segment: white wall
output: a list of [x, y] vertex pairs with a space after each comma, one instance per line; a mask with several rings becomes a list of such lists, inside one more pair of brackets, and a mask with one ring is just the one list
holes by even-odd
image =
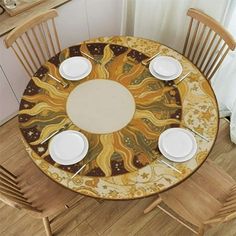
[[56, 20], [58, 30], [62, 44], [62, 47], [66, 47], [77, 44], [87, 39], [93, 38], [101, 36], [105, 36], [120, 35], [121, 27], [122, 8], [123, 0], [73, 0], [57, 9], [59, 14], [59, 16]]
[[[16, 57], [12, 49], [6, 49], [5, 46], [4, 41], [4, 37], [0, 37], [0, 65], [2, 68], [4, 72], [16, 95], [19, 102], [25, 87], [29, 80], [29, 78], [27, 74], [19, 61]], [[0, 100], [1, 98], [2, 97], [0, 93]]]
[[58, 32], [62, 46], [62, 48], [65, 48], [69, 46], [77, 44], [84, 40], [89, 38], [86, 10], [85, 0], [73, 0], [56, 9], [58, 10], [59, 17], [56, 18], [56, 23]]
[[1, 96], [0, 103], [0, 118], [1, 116], [0, 124], [0, 126], [2, 122], [6, 121], [6, 119], [11, 118], [18, 110], [19, 105], [15, 96], [5, 76], [1, 67], [0, 68], [0, 98]]
[[88, 0], [89, 1], [86, 1], [87, 8], [86, 6], [88, 20], [89, 34], [90, 38], [92, 38], [102, 36], [109, 36], [120, 35], [121, 29], [122, 11], [122, 7], [123, 1], [121, 0]]

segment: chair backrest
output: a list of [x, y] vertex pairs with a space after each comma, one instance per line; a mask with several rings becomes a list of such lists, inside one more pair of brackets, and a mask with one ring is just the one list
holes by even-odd
[[48, 59], [53, 56], [58, 52], [61, 51], [61, 48], [55, 24], [54, 18], [58, 15], [56, 10], [50, 10], [48, 11], [37, 15], [30, 19], [26, 21], [21, 25], [17, 27], [9, 33], [5, 39], [5, 44], [7, 48], [12, 47], [16, 55], [24, 67], [30, 77], [31, 77], [38, 68]]
[[234, 39], [230, 33], [213, 18], [196, 9], [190, 8], [187, 13], [191, 18], [184, 46], [183, 53], [186, 57], [196, 65], [205, 76], [207, 78], [210, 80], [217, 70], [222, 62], [229, 51], [235, 49], [236, 43]]
[[23, 209], [35, 212], [40, 212], [37, 208], [33, 207], [31, 202], [29, 202], [27, 198], [24, 195], [24, 194], [19, 186], [19, 182], [17, 176], [16, 176], [10, 172], [1, 165], [0, 166], [0, 200], [4, 202], [6, 204], [19, 209]]
[[215, 216], [203, 223], [208, 224], [221, 223], [229, 221], [236, 218], [236, 185], [234, 185], [231, 189], [231, 191], [228, 196], [225, 200], [222, 206], [219, 210]]

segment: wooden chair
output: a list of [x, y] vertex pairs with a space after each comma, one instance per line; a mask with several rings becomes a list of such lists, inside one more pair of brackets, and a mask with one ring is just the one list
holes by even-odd
[[157, 207], [198, 235], [203, 235], [205, 230], [210, 226], [228, 221], [236, 217], [236, 183], [230, 176], [211, 161], [206, 161], [199, 169], [198, 171], [185, 181], [174, 188], [160, 194], [156, 201], [147, 207], [144, 211], [145, 214], [152, 210], [153, 208]]
[[61, 51], [61, 48], [55, 24], [54, 19], [58, 15], [56, 10], [50, 10], [48, 11], [37, 15], [30, 19], [26, 21], [21, 25], [17, 27], [9, 33], [5, 39], [5, 44], [7, 48], [12, 47], [16, 55], [24, 67], [30, 77], [31, 77], [38, 68], [48, 59], [53, 56], [58, 52]]
[[183, 53], [188, 59], [192, 61], [209, 80], [211, 79], [223, 61], [228, 52], [235, 49], [236, 43], [234, 39], [228, 31], [215, 20], [211, 17], [196, 9], [190, 8], [186, 14], [191, 17], [189, 27], [184, 46]]
[[[0, 165], [0, 200], [9, 205], [16, 208], [20, 209], [25, 210], [32, 216], [37, 218], [41, 218], [45, 227], [46, 233], [48, 236], [52, 235], [52, 231], [50, 225], [59, 218], [65, 214], [65, 208], [73, 208], [77, 205], [78, 201], [84, 197], [76, 193], [67, 189], [52, 181], [37, 168], [29, 158], [29, 161], [22, 160], [23, 163], [19, 163], [17, 166], [17, 175], [10, 172], [7, 169]], [[54, 217], [49, 220], [52, 215]]]

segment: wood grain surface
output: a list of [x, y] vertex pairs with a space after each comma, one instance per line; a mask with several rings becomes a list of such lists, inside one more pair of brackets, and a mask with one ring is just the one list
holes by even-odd
[[[100, 204], [92, 198], [86, 197], [81, 200], [79, 204], [59, 221], [56, 221], [52, 226], [55, 235], [68, 235], [72, 236], [77, 235], [86, 235], [90, 236], [107, 235], [113, 235], [117, 236], [128, 235], [144, 236], [148, 235], [153, 236], [159, 235], [164, 236], [193, 236], [193, 233], [158, 209], [153, 210], [150, 214], [144, 215], [143, 210], [156, 198], [154, 197], [145, 198], [140, 200], [120, 201], [105, 201]], [[17, 235], [20, 231], [22, 236], [34, 235], [37, 236], [45, 235], [44, 228], [42, 222], [27, 215], [24, 211], [20, 211], [0, 203], [0, 233], [2, 236]], [[0, 128], [0, 163], [7, 167], [7, 163], [13, 158], [16, 163], [24, 162], [23, 159], [28, 157], [20, 140], [20, 134], [17, 125], [17, 118], [15, 118]], [[236, 145], [230, 142], [229, 133], [229, 125], [225, 120], [221, 120], [220, 128], [217, 140], [209, 158], [219, 165], [235, 179], [236, 175], [235, 169], [236, 167], [235, 157], [236, 153]], [[223, 235], [232, 236], [236, 234], [236, 220], [211, 229], [207, 231], [206, 236], [219, 236]]]

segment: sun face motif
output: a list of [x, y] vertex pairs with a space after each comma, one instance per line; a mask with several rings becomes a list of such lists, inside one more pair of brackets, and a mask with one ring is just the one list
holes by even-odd
[[[154, 153], [158, 152], [157, 145], [158, 139], [161, 132], [170, 127], [175, 127], [179, 125], [182, 114], [180, 96], [178, 90], [170, 86], [172, 82], [166, 83], [155, 78], [150, 74], [149, 69], [140, 63], [143, 59], [148, 58], [143, 54], [130, 48], [118, 45], [102, 43], [92, 43], [75, 46], [65, 50], [49, 60], [46, 64], [39, 69], [26, 88], [20, 107], [19, 115], [20, 129], [26, 141], [38, 156], [53, 165], [57, 165], [61, 169], [74, 173], [81, 166], [89, 161], [89, 163], [86, 167], [80, 174], [90, 176], [111, 176], [120, 175], [135, 171], [149, 164], [156, 158]], [[108, 80], [116, 81], [127, 88], [134, 98], [136, 108], [132, 119], [126, 126], [117, 131], [103, 134], [89, 132], [84, 130], [72, 123], [68, 116], [66, 109], [67, 98], [74, 89], [87, 81], [95, 79]], [[88, 139], [90, 148], [87, 155], [84, 160], [77, 164], [69, 166], [62, 166], [55, 163], [50, 156], [48, 150], [49, 141], [41, 145], [41, 142], [51, 134], [66, 125], [70, 129], [81, 131]], [[91, 61], [93, 69], [89, 76], [82, 80], [78, 81], [68, 81], [69, 85], [67, 88], [63, 88], [47, 76], [48, 72], [54, 76], [61, 78], [58, 70], [59, 64], [65, 59], [72, 56], [81, 56], [81, 50], [93, 56], [101, 62], [98, 63]]]

